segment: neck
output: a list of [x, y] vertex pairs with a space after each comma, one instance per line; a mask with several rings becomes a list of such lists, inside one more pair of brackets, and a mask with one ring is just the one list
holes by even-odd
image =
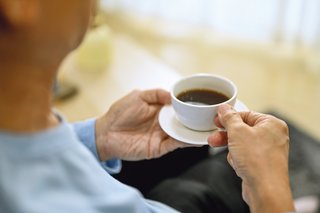
[[20, 64], [18, 60], [16, 63], [1, 63], [0, 94], [0, 129], [15, 132], [34, 132], [52, 127], [58, 124], [58, 121], [52, 113], [51, 109], [52, 89], [53, 81], [55, 77], [57, 66], [53, 66], [44, 68], [39, 68], [30, 64]]

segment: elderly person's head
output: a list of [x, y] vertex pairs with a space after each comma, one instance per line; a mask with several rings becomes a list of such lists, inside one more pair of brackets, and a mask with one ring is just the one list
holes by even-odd
[[19, 62], [25, 64], [33, 65], [33, 63], [40, 63], [46, 65], [52, 64], [53, 66], [62, 60], [65, 55], [78, 46], [87, 29], [94, 0], [0, 0], [0, 64], [13, 62], [15, 63]]
[[84, 36], [90, 22], [91, 14], [95, 1], [93, 0], [0, 0], [0, 118], [0, 129], [28, 132], [50, 127], [57, 124], [57, 120], [53, 114], [51, 109], [52, 89], [56, 74], [60, 64], [64, 57], [78, 46]]

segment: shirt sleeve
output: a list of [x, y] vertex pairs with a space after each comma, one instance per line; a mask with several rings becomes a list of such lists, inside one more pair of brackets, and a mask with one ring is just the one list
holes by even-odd
[[[96, 158], [99, 162], [99, 158], [96, 147], [95, 128], [96, 119], [92, 118], [81, 122], [77, 122], [72, 124], [74, 130], [79, 139], [91, 152]], [[100, 163], [101, 165], [108, 173], [113, 174], [119, 173], [122, 165], [120, 160], [118, 159], [112, 159], [104, 162], [100, 162]]]

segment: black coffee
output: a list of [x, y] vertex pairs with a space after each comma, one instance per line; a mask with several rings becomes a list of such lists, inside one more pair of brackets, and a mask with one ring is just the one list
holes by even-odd
[[212, 105], [221, 103], [226, 101], [230, 99], [230, 98], [223, 94], [219, 92], [213, 90], [205, 89], [191, 89], [193, 90], [189, 90], [179, 93], [176, 98], [183, 102], [189, 103], [197, 105]]

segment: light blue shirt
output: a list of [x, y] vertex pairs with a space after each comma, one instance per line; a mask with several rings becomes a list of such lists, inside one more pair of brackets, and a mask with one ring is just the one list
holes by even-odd
[[97, 159], [97, 154], [94, 135], [95, 128], [94, 127], [95, 120], [89, 120], [84, 123], [78, 123], [72, 126], [62, 121], [59, 126], [48, 130], [33, 134], [19, 134], [2, 131], [0, 129], [0, 212], [11, 213], [17, 212], [18, 213], [59, 213], [69, 212], [84, 213], [107, 212], [125, 213], [134, 212], [140, 213], [147, 212], [158, 212], [165, 213], [176, 212], [175, 210], [161, 203], [149, 200], [143, 198], [139, 191], [116, 180], [109, 173], [118, 172], [121, 166], [120, 161], [115, 159], [104, 163], [99, 163]]
[[[96, 119], [91, 119], [84, 121], [75, 123], [72, 125], [79, 139], [91, 152], [95, 157], [96, 159], [100, 159], [99, 158], [96, 147], [95, 130], [95, 125]], [[121, 168], [121, 161], [118, 159], [113, 159], [105, 162], [101, 162], [101, 166], [108, 172], [111, 174], [115, 174], [120, 172]]]

